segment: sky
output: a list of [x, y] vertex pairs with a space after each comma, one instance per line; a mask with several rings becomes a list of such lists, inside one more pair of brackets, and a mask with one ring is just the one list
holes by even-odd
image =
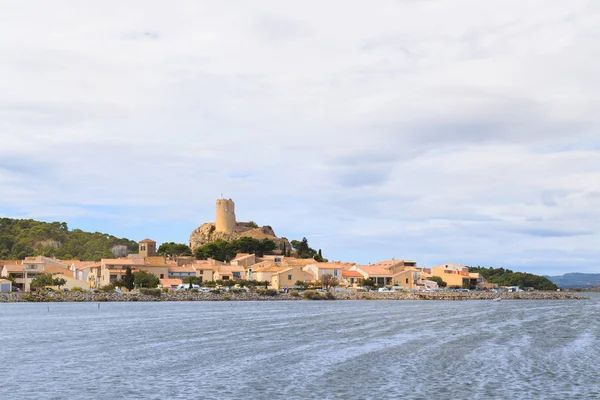
[[328, 259], [367, 263], [391, 258], [415, 260], [424, 267], [453, 262], [553, 275], [571, 272], [600, 272], [600, 76], [597, 71], [600, 53], [600, 2], [593, 0], [482, 0], [274, 1], [44, 1], [0, 2], [0, 216], [67, 222], [70, 228], [105, 232], [121, 237], [186, 243], [195, 227], [215, 219], [215, 200], [221, 196], [235, 200], [237, 219], [272, 226], [277, 234], [295, 240], [304, 237]]

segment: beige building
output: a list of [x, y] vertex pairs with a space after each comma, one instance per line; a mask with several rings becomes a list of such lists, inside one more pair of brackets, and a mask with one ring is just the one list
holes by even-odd
[[309, 264], [302, 268], [303, 271], [310, 273], [310, 276], [307, 276], [308, 279], [320, 281], [324, 275], [330, 275], [336, 278], [340, 281], [342, 280], [342, 271], [354, 265], [353, 263], [341, 262], [316, 262], [313, 259], [313, 263]]
[[353, 270], [348, 270], [343, 270], [342, 273], [342, 279], [341, 284], [344, 286], [350, 287], [354, 287], [359, 286], [361, 281], [364, 277], [360, 272]]
[[100, 272], [101, 266], [101, 262], [73, 262], [72, 265], [75, 274], [75, 278], [83, 281], [88, 282], [91, 288], [95, 288], [99, 287], [98, 282], [101, 277]]
[[289, 267], [283, 267], [286, 268], [272, 273], [270, 282], [270, 286], [275, 289], [288, 288], [294, 287], [297, 281], [306, 281], [307, 274], [299, 268]]
[[236, 255], [236, 256], [230, 263], [231, 265], [236, 266], [241, 266], [245, 268], [257, 263], [255, 254], [241, 253], [240, 253]]
[[446, 283], [448, 287], [455, 286], [461, 287], [466, 286], [476, 286], [480, 279], [480, 275], [477, 273], [471, 273], [468, 271], [468, 267], [453, 263], [447, 263], [442, 265], [431, 267], [431, 276], [438, 276]]
[[8, 293], [12, 292], [12, 281], [7, 279], [0, 279], [0, 293]]
[[243, 279], [246, 270], [242, 266], [237, 266], [227, 265], [217, 266], [217, 267], [213, 275], [214, 281], [221, 280], [232, 280]]
[[61, 263], [56, 260], [43, 257], [29, 257], [22, 261], [12, 264], [4, 265], [1, 270], [0, 277], [8, 277], [9, 273], [15, 280], [15, 286], [24, 291], [31, 291], [31, 281], [41, 274], [51, 274], [56, 277], [61, 277], [68, 282], [62, 287], [69, 289], [73, 287], [79, 287], [85, 290], [90, 288], [87, 282], [78, 280], [74, 278], [73, 271], [69, 269], [67, 265]]
[[416, 262], [405, 260], [388, 260], [370, 265], [357, 265], [349, 268], [350, 271], [355, 271], [361, 274], [364, 279], [372, 279], [377, 286], [401, 286], [407, 290], [417, 289], [419, 286], [419, 282], [425, 275], [422, 269], [416, 267]]
[[256, 281], [264, 281], [269, 282], [269, 286], [275, 289], [280, 289], [284, 287], [293, 287], [297, 281], [309, 281], [313, 280], [312, 275], [308, 272], [302, 270], [301, 268], [272, 265], [263, 267], [254, 270], [254, 277]]

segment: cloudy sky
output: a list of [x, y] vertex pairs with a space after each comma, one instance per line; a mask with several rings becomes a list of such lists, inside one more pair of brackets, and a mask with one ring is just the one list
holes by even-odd
[[224, 1], [46, 1], [17, 2], [0, 1], [0, 216], [68, 222], [70, 228], [107, 232], [124, 238], [187, 242], [190, 232], [203, 222], [214, 220], [214, 202], [221, 194], [235, 200], [238, 219], [272, 225], [279, 236], [306, 238], [329, 259], [366, 263], [391, 258], [414, 259], [423, 267], [451, 261], [471, 265], [501, 266], [535, 273], [600, 272], [600, 75], [600, 2], [593, 0], [534, 0]]

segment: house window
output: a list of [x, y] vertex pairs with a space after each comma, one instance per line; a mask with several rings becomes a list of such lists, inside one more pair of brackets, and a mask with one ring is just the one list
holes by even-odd
[[241, 276], [240, 272], [233, 272], [232, 274], [234, 278], [241, 278]]
[[205, 270], [200, 270], [199, 273], [201, 275], [203, 275], [203, 271]]
[[406, 279], [406, 283], [408, 284], [409, 283], [409, 279], [407, 277]]
[[164, 274], [160, 274], [160, 279], [164, 279]]
[[292, 281], [290, 280], [292, 280], [292, 276], [290, 273], [288, 276], [288, 280]]
[[145, 251], [146, 248], [144, 244], [142, 244], [140, 248], [142, 250], [140, 251]]

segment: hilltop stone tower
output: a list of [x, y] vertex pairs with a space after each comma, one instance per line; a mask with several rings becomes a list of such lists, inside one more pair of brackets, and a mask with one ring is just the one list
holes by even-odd
[[217, 232], [232, 233], [236, 227], [237, 224], [235, 214], [235, 206], [233, 200], [229, 199], [216, 199], [216, 214], [215, 227]]

